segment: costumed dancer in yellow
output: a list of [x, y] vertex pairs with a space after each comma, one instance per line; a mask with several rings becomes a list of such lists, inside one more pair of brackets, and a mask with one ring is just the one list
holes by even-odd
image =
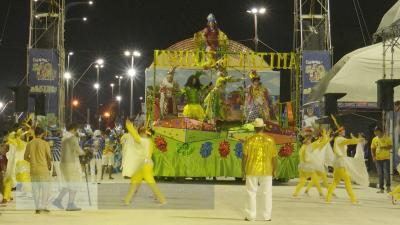
[[184, 88], [182, 90], [182, 94], [186, 96], [186, 99], [187, 103], [184, 107], [183, 111], [183, 115], [186, 117], [194, 119], [201, 121], [203, 121], [205, 117], [205, 113], [204, 110], [200, 104], [200, 101], [202, 94], [203, 87], [202, 86], [199, 79], [202, 73], [202, 72], [197, 71], [194, 75], [192, 75], [188, 78]]
[[346, 132], [345, 127], [337, 125], [336, 119], [332, 116], [333, 121], [338, 129], [337, 131], [338, 135], [334, 140], [334, 152], [335, 156], [334, 165], [333, 183], [330, 185], [326, 199], [326, 202], [330, 202], [334, 191], [342, 179], [345, 183], [345, 187], [348, 194], [352, 203], [357, 203], [357, 199], [353, 191], [350, 176], [347, 167], [348, 162], [347, 161], [347, 145], [354, 145], [359, 143], [364, 140], [361, 138], [355, 138], [353, 135], [351, 139], [345, 138]]
[[4, 179], [3, 182], [4, 186], [3, 193], [3, 204], [12, 200], [12, 189], [16, 184], [16, 178], [15, 174], [16, 164], [16, 157], [15, 157], [17, 149], [16, 133], [14, 131], [10, 133], [9, 133], [7, 137], [7, 144], [9, 148], [8, 152], [6, 154], [7, 162], [6, 171], [4, 175]]
[[24, 132], [21, 128], [17, 130], [16, 135], [16, 139], [17, 147], [15, 155], [16, 165], [16, 181], [20, 183], [22, 185], [22, 189], [21, 189], [24, 195], [27, 195], [30, 191], [31, 193], [31, 185], [30, 168], [30, 164], [28, 161], [24, 160], [24, 155], [26, 150], [27, 142], [23, 140], [29, 133], [30, 132]]
[[[318, 145], [319, 146], [323, 146], [319, 148], [313, 148], [311, 153], [312, 155], [311, 160], [311, 164], [313, 164], [315, 171], [317, 175], [322, 181], [323, 186], [327, 189], [329, 188], [328, 178], [327, 175], [326, 166], [332, 166], [333, 164], [334, 154], [330, 144], [331, 139], [330, 137], [331, 133], [330, 131], [322, 130], [322, 132], [320, 136], [317, 141]], [[309, 182], [305, 192], [307, 195], [312, 186], [313, 188], [313, 183]]]
[[[389, 196], [393, 197], [392, 198], [392, 203], [394, 204], [398, 201], [400, 200], [400, 185], [397, 185], [393, 190], [393, 191], [389, 193]], [[396, 170], [397, 168], [398, 173], [400, 173], [400, 163], [398, 164]], [[400, 147], [397, 153], [400, 158]]]
[[304, 138], [303, 144], [300, 149], [299, 152], [300, 161], [299, 166], [299, 182], [297, 185], [293, 194], [293, 197], [297, 197], [303, 187], [306, 183], [308, 178], [311, 178], [311, 183], [316, 187], [318, 191], [320, 196], [324, 196], [320, 185], [318, 179], [315, 166], [314, 165], [311, 158], [313, 149], [320, 148], [330, 141], [328, 133], [324, 133], [324, 136], [322, 140], [318, 140], [312, 143], [312, 135], [305, 135]]
[[152, 156], [154, 145], [151, 139], [147, 135], [146, 130], [143, 126], [137, 131], [134, 127], [131, 121], [127, 120], [126, 125], [127, 130], [134, 139], [135, 145], [137, 145], [136, 157], [144, 159], [139, 162], [140, 165], [134, 167], [136, 168], [131, 176], [131, 182], [129, 190], [124, 200], [125, 205], [129, 205], [131, 200], [137, 189], [141, 184], [143, 180], [147, 183], [160, 203], [161, 204], [165, 204], [166, 200], [164, 196], [161, 192], [156, 184], [153, 173], [153, 165]]

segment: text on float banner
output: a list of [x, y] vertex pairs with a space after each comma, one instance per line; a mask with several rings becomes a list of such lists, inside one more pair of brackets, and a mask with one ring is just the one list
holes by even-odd
[[296, 70], [298, 65], [297, 60], [298, 58], [295, 52], [280, 53], [272, 52], [250, 52], [230, 53], [218, 54], [220, 53], [191, 50], [183, 51], [161, 50], [154, 50], [154, 61], [156, 66], [167, 67], [171, 66], [184, 67], [204, 67], [206, 64], [209, 68], [215, 66], [216, 60], [214, 59], [215, 55], [220, 56], [217, 58], [222, 59], [224, 67], [227, 67], [240, 69], [247, 68], [251, 69], [278, 70]]

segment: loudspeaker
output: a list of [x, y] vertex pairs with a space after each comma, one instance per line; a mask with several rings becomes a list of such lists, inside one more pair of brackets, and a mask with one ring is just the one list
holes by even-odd
[[394, 108], [394, 87], [400, 85], [400, 79], [381, 79], [376, 82], [377, 84], [377, 103], [378, 107], [382, 110], [388, 111], [392, 111]]
[[33, 96], [35, 100], [35, 105], [34, 112], [35, 110], [35, 115], [40, 115], [45, 116], [46, 114], [45, 107], [46, 97], [44, 93], [40, 93], [38, 94], [34, 94]]
[[30, 87], [25, 85], [20, 85], [22, 86], [17, 86], [9, 88], [14, 92], [15, 107], [15, 111], [18, 112], [27, 112], [28, 110], [28, 100], [30, 89]]
[[289, 70], [283, 70], [282, 72], [281, 70], [280, 81], [280, 90], [279, 101], [282, 103], [291, 101], [291, 71]]
[[335, 115], [338, 113], [338, 107], [337, 100], [345, 96], [347, 94], [345, 93], [328, 93], [324, 95], [325, 99], [325, 114], [326, 116]]

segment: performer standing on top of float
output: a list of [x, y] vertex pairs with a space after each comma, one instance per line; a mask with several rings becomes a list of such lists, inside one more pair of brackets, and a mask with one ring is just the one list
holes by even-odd
[[206, 69], [212, 68], [215, 64], [216, 60], [219, 58], [217, 54], [222, 51], [226, 48], [228, 43], [228, 39], [226, 35], [219, 29], [217, 25], [217, 21], [214, 15], [211, 12], [207, 17], [207, 25], [202, 31], [195, 33], [194, 37], [194, 41], [198, 46], [200, 50], [205, 50], [206, 54], [206, 59], [203, 66]]
[[171, 116], [176, 116], [177, 114], [177, 110], [176, 95], [178, 91], [179, 93], [179, 84], [175, 81], [174, 80], [174, 76], [176, 67], [172, 67], [167, 74], [167, 75], [162, 81], [160, 85], [160, 109], [161, 119], [173, 115]]
[[337, 131], [338, 135], [334, 140], [334, 154], [335, 152], [334, 168], [333, 183], [329, 186], [327, 197], [325, 201], [330, 202], [334, 191], [341, 180], [344, 180], [346, 189], [352, 203], [356, 203], [357, 201], [356, 197], [353, 191], [349, 172], [348, 167], [349, 167], [347, 157], [347, 145], [354, 145], [359, 143], [364, 140], [361, 138], [355, 138], [353, 135], [351, 139], [345, 138], [346, 131], [344, 127], [338, 125], [335, 118], [333, 117], [334, 122], [338, 129]]
[[270, 120], [269, 104], [268, 99], [268, 90], [263, 87], [260, 81], [260, 77], [255, 70], [251, 70], [249, 74], [251, 81], [251, 85], [247, 88], [246, 92], [245, 103], [245, 107], [244, 114], [245, 112], [246, 123], [253, 122], [255, 118], [262, 118], [266, 121]]
[[182, 94], [186, 96], [186, 100], [187, 102], [183, 110], [183, 115], [186, 117], [194, 119], [201, 121], [203, 121], [205, 117], [205, 113], [204, 110], [200, 104], [200, 101], [202, 94], [203, 87], [202, 86], [199, 79], [202, 73], [202, 72], [197, 71], [194, 75], [192, 75], [188, 78], [184, 88], [182, 90]]
[[204, 104], [206, 109], [205, 114], [206, 112], [206, 117], [212, 124], [216, 124], [217, 121], [221, 121], [225, 120], [225, 109], [224, 105], [223, 92], [225, 88], [227, 82], [236, 82], [242, 79], [233, 79], [232, 76], [228, 76], [225, 68], [221, 58], [216, 64], [217, 73], [218, 77], [216, 81], [215, 87], [210, 91], [204, 100]]

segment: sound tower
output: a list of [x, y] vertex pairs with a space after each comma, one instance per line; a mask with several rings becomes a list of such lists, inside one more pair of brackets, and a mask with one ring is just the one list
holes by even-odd
[[18, 112], [27, 112], [28, 110], [28, 100], [30, 89], [30, 87], [25, 85], [20, 85], [22, 86], [17, 86], [9, 88], [14, 92], [15, 107], [15, 111]]
[[394, 87], [400, 85], [400, 79], [381, 79], [376, 82], [377, 84], [377, 105], [381, 110], [388, 111], [392, 111], [394, 108]]
[[289, 70], [283, 70], [281, 71], [280, 80], [280, 92], [279, 99], [280, 103], [290, 102], [291, 100], [291, 71]]
[[328, 93], [324, 95], [325, 99], [325, 114], [326, 116], [335, 115], [338, 113], [338, 107], [337, 100], [345, 96], [347, 94], [345, 93]]

